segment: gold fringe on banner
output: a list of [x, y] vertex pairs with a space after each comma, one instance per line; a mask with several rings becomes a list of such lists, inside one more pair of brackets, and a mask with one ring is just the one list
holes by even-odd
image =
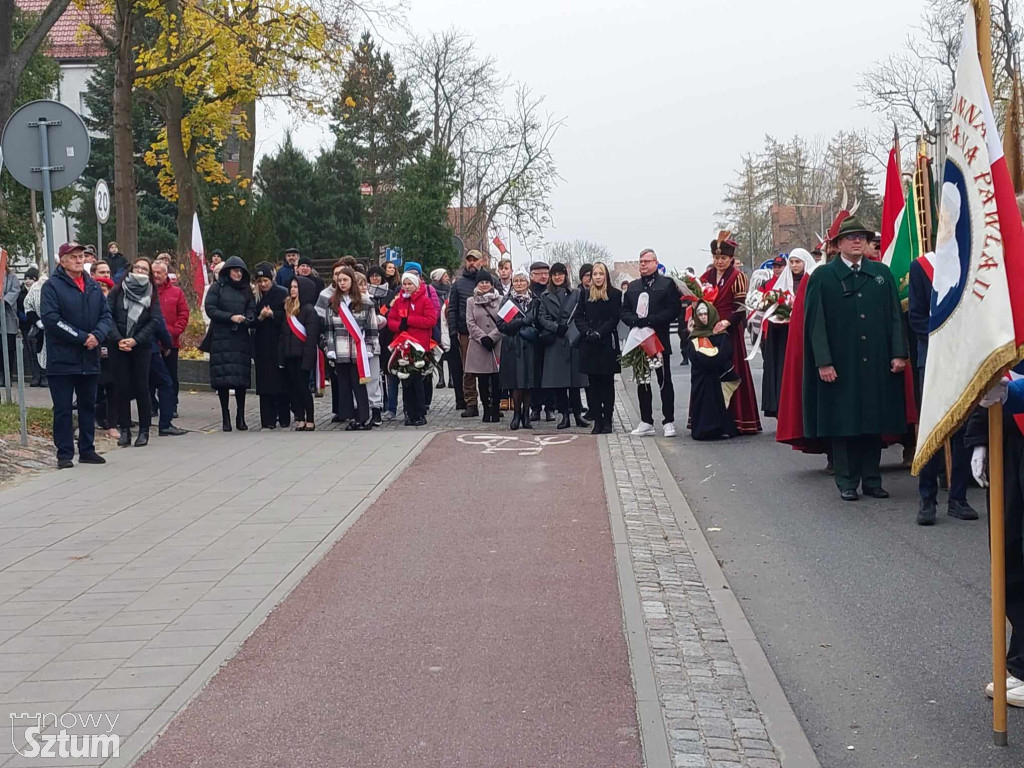
[[1005, 370], [1017, 361], [1018, 350], [1014, 342], [1009, 342], [993, 352], [982, 364], [963, 393], [950, 408], [923, 442], [919, 442], [911, 471], [912, 475], [917, 476], [931, 458], [942, 448], [946, 440], [961, 427], [974, 409], [978, 401], [994, 384], [1003, 374]]

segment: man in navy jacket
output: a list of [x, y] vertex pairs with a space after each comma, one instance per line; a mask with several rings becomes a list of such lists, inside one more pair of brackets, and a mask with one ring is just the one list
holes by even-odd
[[[910, 326], [917, 339], [917, 365], [916, 376], [918, 401], [921, 401], [925, 368], [928, 350], [932, 278], [931, 254], [925, 254], [911, 263], [909, 271], [908, 316]], [[952, 476], [949, 480], [948, 515], [963, 520], [978, 520], [978, 514], [967, 502], [966, 494], [971, 471], [971, 453], [965, 442], [964, 428], [954, 434], [950, 440], [952, 451]], [[920, 507], [916, 522], [920, 525], [935, 525], [937, 509], [938, 477], [943, 464], [942, 453], [937, 453], [921, 471], [919, 477]]]
[[70, 241], [59, 248], [60, 265], [41, 290], [41, 317], [45, 330], [48, 378], [53, 406], [53, 429], [59, 469], [72, 468], [74, 455], [73, 398], [77, 394], [79, 417], [78, 451], [80, 463], [101, 464], [106, 462], [94, 449], [96, 392], [100, 369], [100, 346], [113, 326], [109, 305], [99, 286], [84, 270], [84, 248]]

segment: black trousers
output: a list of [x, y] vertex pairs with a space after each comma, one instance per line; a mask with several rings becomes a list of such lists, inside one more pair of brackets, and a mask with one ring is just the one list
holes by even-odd
[[110, 362], [117, 394], [118, 425], [120, 429], [131, 429], [131, 399], [136, 399], [138, 414], [139, 432], [148, 432], [151, 426], [152, 414], [152, 406], [150, 396], [150, 386], [151, 348], [147, 345], [143, 347], [136, 346], [131, 352], [124, 352], [116, 348], [110, 349]]
[[840, 491], [855, 490], [861, 485], [865, 489], [881, 487], [880, 461], [882, 445], [880, 435], [861, 435], [853, 437], [833, 438], [833, 461], [835, 482]]
[[291, 422], [291, 397], [287, 391], [278, 394], [270, 395], [259, 395], [261, 426], [265, 428], [272, 428], [279, 424], [283, 427], [288, 427]]
[[302, 370], [300, 358], [286, 358], [284, 373], [286, 386], [290, 399], [292, 412], [296, 421], [314, 422], [314, 400], [309, 388], [309, 370]]
[[486, 414], [491, 413], [496, 414], [500, 406], [501, 390], [498, 384], [498, 373], [490, 374], [477, 374], [477, 379], [480, 395], [481, 404]]
[[53, 405], [53, 425], [54, 441], [58, 459], [72, 459], [75, 453], [73, 415], [72, 403], [77, 394], [79, 427], [78, 444], [79, 455], [94, 451], [96, 390], [99, 376], [95, 375], [50, 375], [47, 379]]
[[614, 375], [599, 375], [589, 374], [590, 386], [587, 391], [588, 404], [593, 418], [599, 420], [608, 425], [612, 423], [614, 412], [615, 391], [614, 382]]
[[[663, 363], [661, 368], [655, 370], [656, 379], [659, 387], [662, 407], [663, 424], [674, 422], [674, 388], [672, 383], [670, 354], [667, 349], [662, 353]], [[647, 424], [653, 424], [653, 392], [651, 384], [638, 385], [638, 397], [641, 421]]]
[[370, 418], [370, 412], [367, 388], [365, 384], [359, 383], [359, 375], [357, 363], [352, 362], [336, 363], [335, 370], [339, 387], [338, 415], [345, 419], [354, 419], [360, 423], [367, 423]]
[[457, 409], [462, 410], [466, 408], [464, 391], [462, 387], [463, 373], [463, 369], [460, 349], [456, 339], [452, 347], [446, 355], [448, 362], [448, 377], [449, 383], [454, 382], [453, 386], [454, 390]]
[[426, 417], [424, 394], [425, 377], [414, 374], [402, 381], [402, 392], [404, 412], [407, 419], [414, 420]]
[[430, 407], [432, 403], [433, 391], [433, 374], [419, 377], [423, 380], [424, 403], [426, 407]]
[[[165, 358], [157, 351], [151, 354], [150, 376], [149, 380], [151, 403], [157, 403], [158, 409], [158, 424], [160, 430], [169, 429], [172, 425], [175, 403], [173, 388], [173, 382], [166, 367]], [[153, 400], [154, 392], [158, 395], [158, 400]]]

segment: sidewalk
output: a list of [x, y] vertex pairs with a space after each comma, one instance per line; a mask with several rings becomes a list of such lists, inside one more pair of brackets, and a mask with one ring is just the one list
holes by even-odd
[[[105, 467], [44, 473], [0, 492], [0, 712], [109, 713], [121, 738], [120, 758], [61, 761], [21, 757], [10, 744], [0, 748], [0, 765], [130, 765], [148, 748], [139, 766], [230, 765], [623, 766], [706, 768], [813, 768], [817, 763], [696, 523], [651, 438], [557, 431], [548, 423], [531, 434], [457, 417], [450, 390], [439, 390], [428, 429], [392, 428], [365, 433], [255, 431], [156, 438], [147, 449], [112, 450]], [[182, 395], [182, 421], [193, 427], [218, 408], [214, 395]], [[633, 409], [620, 385], [617, 429], [630, 429]]]

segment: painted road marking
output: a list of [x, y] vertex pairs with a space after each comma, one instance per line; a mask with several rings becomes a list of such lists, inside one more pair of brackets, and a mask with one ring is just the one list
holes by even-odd
[[461, 443], [469, 445], [483, 446], [482, 454], [493, 454], [505, 451], [516, 452], [521, 456], [533, 456], [539, 454], [546, 446], [567, 444], [576, 440], [579, 435], [540, 435], [527, 438], [522, 438], [513, 436], [475, 433], [458, 435], [457, 440]]

